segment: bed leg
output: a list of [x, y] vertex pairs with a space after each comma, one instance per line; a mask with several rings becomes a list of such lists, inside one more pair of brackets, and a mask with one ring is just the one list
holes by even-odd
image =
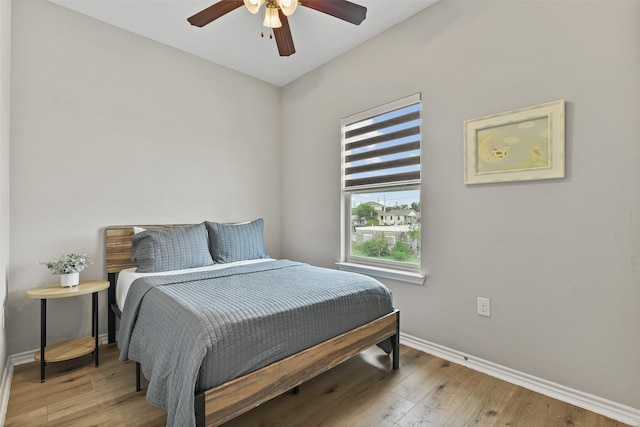
[[399, 310], [396, 314], [396, 334], [392, 337], [393, 347], [393, 355], [392, 359], [393, 359], [392, 365], [394, 370], [396, 370], [399, 368], [400, 352], [400, 315]]
[[194, 409], [196, 421], [196, 426], [201, 427], [205, 426], [205, 397], [204, 393], [200, 393], [195, 395]]
[[142, 391], [141, 390], [141, 366], [139, 362], [136, 362], [136, 392]]
[[300, 390], [300, 386], [295, 386], [292, 390], [292, 394], [296, 395], [299, 394]]
[[116, 273], [108, 273], [108, 281], [110, 282], [110, 286], [108, 292], [108, 302], [107, 306], [108, 316], [108, 343], [115, 343], [115, 313], [111, 307], [115, 302], [116, 280]]

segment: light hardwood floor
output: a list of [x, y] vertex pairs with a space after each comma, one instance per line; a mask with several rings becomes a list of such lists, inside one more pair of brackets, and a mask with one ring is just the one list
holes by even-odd
[[[373, 348], [302, 385], [298, 395], [289, 394], [283, 395], [227, 423], [226, 427], [265, 426], [414, 426], [418, 425], [458, 427], [463, 426], [578, 426], [601, 427], [626, 426], [621, 423], [477, 372], [402, 345], [400, 367], [397, 371], [390, 370], [390, 359], [379, 349]], [[6, 426], [163, 426], [166, 421], [165, 412], [146, 403], [144, 392], [135, 393], [135, 368], [133, 363], [119, 362], [117, 348], [113, 345], [101, 346], [100, 368], [93, 367], [91, 355], [71, 361], [47, 365], [47, 382], [39, 383], [39, 366], [36, 362], [15, 367], [6, 419]]]

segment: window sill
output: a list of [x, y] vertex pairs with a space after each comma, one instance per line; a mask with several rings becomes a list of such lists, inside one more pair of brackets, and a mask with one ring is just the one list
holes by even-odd
[[399, 281], [411, 283], [412, 284], [423, 285], [426, 277], [424, 274], [398, 270], [372, 266], [345, 262], [337, 262], [336, 265], [339, 270], [347, 271]]

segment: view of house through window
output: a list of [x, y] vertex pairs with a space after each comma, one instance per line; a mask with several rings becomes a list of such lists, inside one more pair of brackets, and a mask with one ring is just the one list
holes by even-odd
[[359, 192], [351, 195], [351, 255], [359, 257], [370, 257], [375, 259], [410, 263], [420, 265], [420, 239], [421, 235], [420, 206], [420, 191], [417, 189], [380, 192]]
[[344, 238], [343, 242], [346, 261], [377, 266], [413, 270], [420, 270], [421, 232], [420, 186], [421, 174], [421, 138], [420, 95], [415, 95], [342, 120], [343, 176], [343, 206], [345, 211]]

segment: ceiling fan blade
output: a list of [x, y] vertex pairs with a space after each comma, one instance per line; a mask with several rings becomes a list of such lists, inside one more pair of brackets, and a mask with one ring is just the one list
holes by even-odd
[[279, 16], [282, 26], [278, 28], [274, 28], [273, 31], [278, 48], [280, 56], [289, 56], [295, 53], [295, 49], [290, 28], [287, 16], [283, 14], [281, 10], [279, 10]]
[[188, 18], [188, 22], [195, 26], [202, 27], [230, 12], [236, 9], [244, 4], [243, 0], [220, 0], [220, 1]]
[[363, 6], [344, 0], [300, 0], [299, 4], [330, 15], [356, 25], [359, 25], [366, 17], [367, 8]]

